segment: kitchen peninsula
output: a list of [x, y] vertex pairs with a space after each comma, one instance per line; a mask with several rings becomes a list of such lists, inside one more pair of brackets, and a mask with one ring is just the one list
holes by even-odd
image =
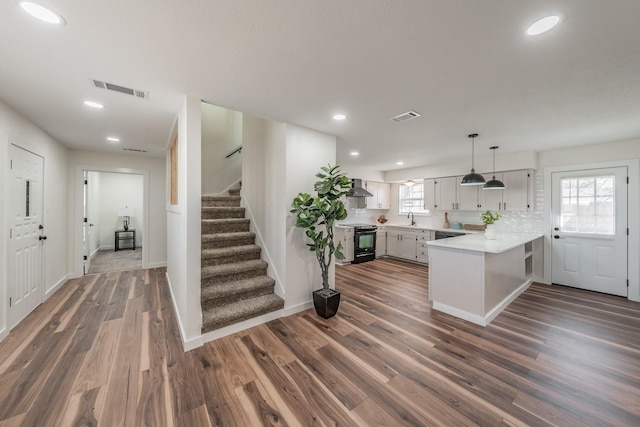
[[429, 298], [434, 302], [432, 308], [485, 327], [510, 303], [519, 295], [526, 290], [536, 277], [542, 277], [543, 249], [542, 234], [498, 233], [497, 240], [487, 240], [483, 234], [474, 234], [427, 242], [429, 249]]

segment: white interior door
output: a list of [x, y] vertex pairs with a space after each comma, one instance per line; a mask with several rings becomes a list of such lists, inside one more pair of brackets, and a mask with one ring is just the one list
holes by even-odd
[[83, 211], [83, 273], [88, 274], [90, 270], [91, 254], [91, 227], [92, 225], [89, 221], [89, 194], [88, 175], [88, 171], [84, 170], [84, 174]]
[[8, 207], [10, 226], [10, 236], [8, 260], [8, 286], [10, 302], [9, 315], [9, 322], [10, 328], [14, 326], [42, 302], [44, 282], [43, 269], [43, 246], [46, 238], [43, 234], [43, 188], [44, 162], [43, 158], [14, 145], [10, 145], [9, 149], [10, 165], [10, 187], [9, 192], [10, 202]]
[[552, 173], [552, 282], [558, 284], [627, 297], [627, 167], [581, 170]]

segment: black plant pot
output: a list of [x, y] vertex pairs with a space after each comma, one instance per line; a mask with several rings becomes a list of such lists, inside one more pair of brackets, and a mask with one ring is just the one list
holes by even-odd
[[340, 292], [336, 290], [330, 289], [328, 291], [320, 290], [313, 291], [313, 300], [316, 313], [323, 318], [327, 319], [336, 315], [340, 301]]

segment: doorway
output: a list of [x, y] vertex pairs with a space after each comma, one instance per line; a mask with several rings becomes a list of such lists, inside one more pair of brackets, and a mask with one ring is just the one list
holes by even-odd
[[[89, 273], [137, 268], [145, 268], [148, 264], [147, 246], [148, 242], [149, 206], [149, 171], [119, 168], [82, 166], [76, 166], [74, 241], [74, 277]], [[122, 230], [125, 218], [123, 211], [127, 213], [129, 230], [136, 229], [135, 249], [131, 248], [132, 241], [126, 242], [129, 246], [128, 250], [115, 251], [116, 230]], [[100, 258], [96, 255], [108, 255]], [[120, 242], [122, 248], [124, 243]]]
[[9, 147], [10, 167], [9, 202], [7, 207], [10, 230], [9, 248], [7, 264], [8, 268], [9, 328], [13, 327], [42, 302], [44, 291], [44, 268], [43, 249], [46, 239], [44, 232], [43, 215], [44, 158], [11, 143]]
[[628, 291], [628, 167], [612, 167], [610, 168], [581, 169], [552, 172], [551, 177], [551, 224], [552, 228], [551, 251], [551, 283], [627, 297]]

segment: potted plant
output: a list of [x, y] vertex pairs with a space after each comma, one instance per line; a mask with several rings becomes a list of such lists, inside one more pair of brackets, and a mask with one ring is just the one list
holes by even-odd
[[351, 181], [340, 169], [338, 165], [329, 167], [321, 167], [321, 171], [315, 175], [319, 179], [314, 186], [317, 195], [313, 197], [307, 193], [300, 193], [293, 199], [291, 212], [296, 215], [296, 226], [305, 229], [305, 234], [312, 241], [306, 245], [315, 254], [321, 270], [322, 288], [313, 292], [314, 306], [318, 315], [326, 319], [335, 315], [339, 306], [340, 298], [340, 292], [329, 288], [329, 270], [334, 255], [339, 260], [344, 258], [341, 242], [335, 243], [334, 238], [334, 221], [347, 218], [347, 212], [341, 197], [349, 192], [351, 188]]
[[492, 212], [491, 210], [487, 210], [482, 212], [480, 216], [481, 221], [485, 224], [486, 228], [485, 229], [485, 237], [490, 240], [496, 240], [496, 234], [495, 230], [493, 226], [495, 222], [501, 218], [501, 215], [497, 212]]

